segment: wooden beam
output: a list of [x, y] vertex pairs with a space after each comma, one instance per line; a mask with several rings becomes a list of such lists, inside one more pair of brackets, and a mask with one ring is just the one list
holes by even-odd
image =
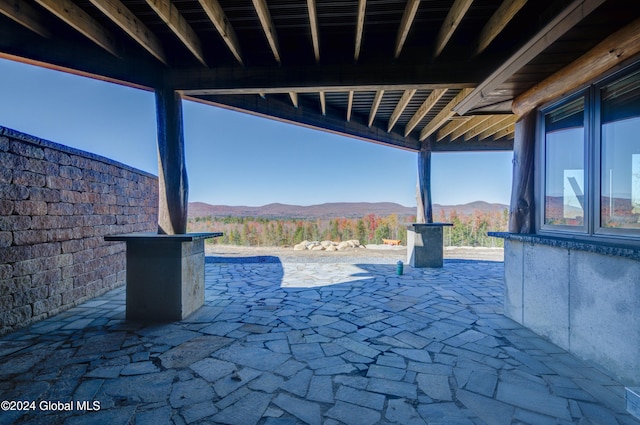
[[224, 11], [217, 0], [198, 0], [201, 6], [215, 27], [234, 56], [241, 65], [243, 62], [240, 46], [235, 31], [229, 22]]
[[394, 54], [394, 59], [399, 57], [416, 14], [421, 0], [408, 0], [403, 15], [397, 35], [396, 40]]
[[378, 90], [375, 95], [370, 111], [368, 125], [368, 127], [371, 127], [375, 118], [375, 116], [384, 94], [384, 90]]
[[504, 121], [498, 122], [500, 123], [495, 124], [478, 134], [478, 139], [481, 140], [488, 138], [501, 131], [511, 125], [515, 123], [518, 117], [517, 115], [506, 115]]
[[458, 104], [468, 95], [472, 92], [472, 89], [465, 88], [458, 93], [455, 98], [450, 101], [421, 131], [419, 137], [420, 142], [424, 140], [432, 134], [448, 120], [455, 115], [454, 107]]
[[252, 0], [255, 9], [266, 37], [275, 59], [279, 63], [281, 63], [281, 56], [279, 50], [279, 45], [277, 36], [273, 22], [267, 5], [265, 0]]
[[318, 63], [320, 59], [319, 44], [319, 36], [317, 16], [316, 1], [314, 0], [307, 0], [307, 4], [309, 17], [312, 41], [315, 59]]
[[294, 92], [288, 92], [289, 95], [293, 105], [296, 108], [298, 108], [298, 94]]
[[462, 102], [454, 109], [461, 115], [465, 114], [489, 95], [494, 90], [542, 52], [599, 6], [607, 0], [573, 0], [563, 11], [550, 21], [513, 55], [505, 61], [487, 78]]
[[167, 59], [161, 43], [153, 33], [123, 4], [118, 0], [90, 0], [92, 4], [108, 17], [112, 21], [139, 44], [160, 61], [167, 65]]
[[474, 0], [456, 0], [450, 10], [445, 19], [437, 37], [436, 46], [434, 54], [434, 58], [438, 57], [448, 42]]
[[193, 29], [175, 6], [170, 0], [146, 0], [147, 3], [193, 55], [194, 55], [199, 62], [206, 66], [206, 63], [199, 38]]
[[363, 34], [364, 29], [364, 25], [366, 5], [366, 0], [358, 0], [358, 9], [356, 29], [355, 44], [354, 61], [358, 61], [360, 53]]
[[[444, 88], [457, 89], [476, 86], [474, 81], [480, 81], [482, 72], [488, 69], [482, 66], [474, 67], [437, 63], [425, 64], [408, 63], [404, 64], [375, 62], [377, 63], [352, 63], [337, 65], [312, 64], [296, 66], [275, 64], [267, 66], [240, 67], [236, 66], [222, 67], [168, 68], [164, 73], [164, 86], [173, 87], [190, 95], [251, 94], [257, 90], [270, 91], [274, 93], [285, 93], [289, 91], [316, 93], [321, 90], [331, 92], [391, 90], [406, 90], [410, 89], [429, 90]], [[425, 74], [430, 77], [425, 81]]]
[[322, 91], [319, 92], [321, 109], [321, 113], [324, 117], [326, 114], [326, 104], [325, 93]]
[[514, 133], [515, 131], [515, 124], [510, 124], [508, 127], [498, 132], [493, 135], [493, 140], [498, 140], [509, 135]]
[[99, 46], [115, 56], [119, 56], [115, 41], [115, 39], [112, 34], [82, 9], [69, 0], [34, 0], [39, 4], [53, 14]]
[[452, 133], [463, 125], [468, 121], [471, 120], [472, 116], [465, 116], [460, 119], [452, 120], [438, 131], [436, 137], [436, 141], [440, 141]]
[[512, 107], [514, 114], [524, 115], [538, 106], [553, 99], [563, 96], [593, 79], [625, 60], [640, 52], [640, 17], [605, 39], [588, 52], [567, 66], [523, 93], [514, 100]]
[[348, 96], [347, 114], [346, 116], [347, 122], [351, 122], [352, 104], [353, 106], [354, 91], [349, 91]]
[[405, 127], [404, 133], [405, 137], [411, 132], [424, 117], [433, 107], [437, 102], [447, 91], [447, 89], [434, 89], [412, 117], [409, 121]]
[[473, 116], [462, 125], [452, 132], [450, 136], [450, 140], [455, 140], [472, 130], [479, 125], [480, 125], [490, 118], [489, 114], [484, 116]]
[[526, 4], [527, 0], [504, 0], [502, 3], [483, 28], [478, 39], [478, 44], [474, 54], [477, 55], [484, 51], [495, 38], [506, 26], [522, 7]]
[[23, 26], [45, 38], [50, 38], [51, 34], [46, 25], [46, 18], [41, 12], [22, 0], [0, 0], [0, 13], [13, 20]]
[[513, 115], [495, 115], [494, 116], [490, 116], [490, 118], [481, 124], [468, 131], [464, 136], [465, 141], [477, 136], [483, 132], [491, 128], [496, 125], [506, 122], [513, 123]]
[[395, 108], [389, 120], [387, 131], [389, 133], [403, 112], [413, 96], [417, 90], [413, 89], [411, 90], [405, 90], [401, 98]]

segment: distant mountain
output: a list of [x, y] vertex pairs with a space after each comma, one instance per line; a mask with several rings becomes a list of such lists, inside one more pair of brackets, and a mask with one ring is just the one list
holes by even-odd
[[[274, 203], [258, 207], [240, 206], [212, 205], [200, 202], [191, 202], [188, 207], [188, 215], [193, 218], [210, 216], [219, 217], [232, 216], [236, 217], [295, 218], [323, 218], [342, 217], [346, 218], [361, 217], [370, 214], [374, 214], [378, 216], [386, 216], [396, 213], [399, 217], [416, 215], [416, 207], [406, 207], [396, 203], [386, 202], [371, 203], [361, 202], [326, 203], [317, 205], [303, 206]], [[501, 212], [509, 207], [507, 205], [488, 203], [481, 200], [467, 204], [450, 206], [444, 206], [437, 204], [433, 205], [435, 219], [442, 210], [447, 214], [454, 210], [460, 215], [469, 215], [478, 209], [482, 212]]]

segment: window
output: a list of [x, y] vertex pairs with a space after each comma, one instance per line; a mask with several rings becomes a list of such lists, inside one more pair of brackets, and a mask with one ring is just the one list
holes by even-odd
[[541, 115], [541, 152], [542, 172], [540, 176], [539, 219], [541, 231], [561, 232], [618, 238], [640, 237], [640, 70], [636, 70], [623, 76], [616, 76], [594, 85], [558, 105], [542, 110]]

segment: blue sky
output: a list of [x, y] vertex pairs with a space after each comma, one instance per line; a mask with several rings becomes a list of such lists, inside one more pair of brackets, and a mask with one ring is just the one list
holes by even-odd
[[[275, 202], [304, 205], [332, 202], [394, 202], [414, 207], [418, 157], [415, 153], [196, 103], [185, 101], [183, 105], [187, 162], [190, 191], [189, 200], [217, 204], [257, 206]], [[102, 155], [157, 175], [155, 103], [153, 93], [0, 59], [0, 125], [52, 141]], [[480, 200], [509, 204], [512, 153], [496, 153], [437, 153], [432, 156], [433, 203], [452, 205]]]

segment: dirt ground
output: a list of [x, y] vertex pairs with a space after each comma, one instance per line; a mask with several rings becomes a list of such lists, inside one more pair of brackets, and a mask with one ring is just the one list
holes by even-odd
[[[205, 244], [206, 255], [229, 257], [262, 256], [273, 256], [294, 261], [314, 261], [325, 262], [333, 260], [343, 261], [358, 261], [365, 258], [377, 259], [386, 262], [406, 261], [406, 247], [395, 247], [384, 245], [367, 245], [367, 248], [358, 248], [341, 251], [328, 252], [324, 251], [296, 251], [291, 247], [249, 247], [229, 245]], [[460, 259], [494, 261], [504, 261], [503, 248], [450, 247], [446, 247], [444, 253], [444, 259]]]

